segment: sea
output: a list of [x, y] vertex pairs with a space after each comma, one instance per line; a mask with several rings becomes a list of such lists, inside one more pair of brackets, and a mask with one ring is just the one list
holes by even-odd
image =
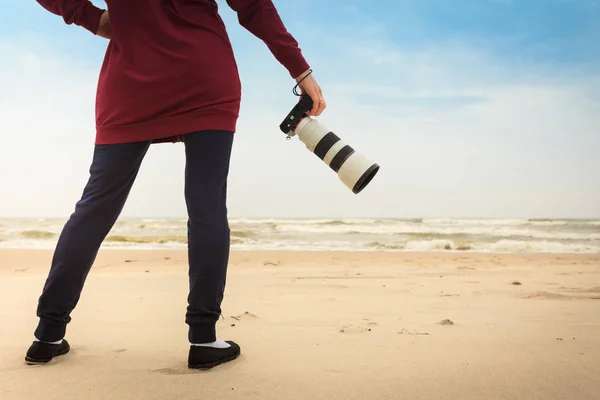
[[[256, 219], [230, 218], [232, 250], [374, 251], [395, 252], [479, 252], [502, 253], [600, 253], [600, 219], [468, 219], [446, 218], [384, 219]], [[103, 243], [101, 248], [128, 249], [187, 249], [187, 219], [166, 219], [120, 218]], [[53, 249], [66, 219], [25, 219], [5, 218], [0, 220], [0, 248]]]

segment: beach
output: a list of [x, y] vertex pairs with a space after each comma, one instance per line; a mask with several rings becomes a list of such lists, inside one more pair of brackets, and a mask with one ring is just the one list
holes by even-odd
[[237, 341], [242, 347], [241, 358], [209, 371], [187, 370], [187, 327], [184, 322], [187, 291], [187, 253], [181, 249], [101, 249], [66, 334], [73, 350], [44, 366], [25, 366], [24, 355], [31, 341], [36, 322], [35, 308], [52, 256], [51, 249], [3, 248], [0, 252], [0, 394], [2, 400], [57, 399], [503, 399], [598, 399], [600, 383], [600, 254], [528, 253], [337, 251], [232, 251], [222, 317], [217, 327], [220, 339]]

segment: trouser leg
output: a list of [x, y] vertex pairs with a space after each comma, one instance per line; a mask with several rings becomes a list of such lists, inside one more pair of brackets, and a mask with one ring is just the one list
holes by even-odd
[[184, 136], [186, 153], [185, 186], [185, 196], [188, 214], [189, 296], [185, 322], [189, 325], [189, 342], [194, 343], [204, 343], [216, 340], [215, 326], [221, 314], [221, 304], [224, 293], [230, 246], [230, 233], [226, 206], [227, 180], [234, 133], [221, 131], [202, 131]]
[[35, 335], [39, 340], [49, 342], [60, 340], [64, 337], [67, 325], [71, 319], [70, 315], [78, 302], [87, 276], [97, 255], [99, 248], [119, 216], [122, 210], [138, 172], [142, 161], [151, 142], [132, 143], [109, 145], [99, 145], [95, 147], [89, 178], [81, 198], [77, 203], [74, 211], [62, 230], [54, 253], [49, 274], [38, 302], [37, 315], [40, 319]]

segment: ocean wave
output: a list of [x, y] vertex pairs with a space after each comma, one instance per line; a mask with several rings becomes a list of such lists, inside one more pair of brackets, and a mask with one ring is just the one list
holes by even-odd
[[510, 253], [600, 253], [600, 246], [587, 245], [581, 244], [568, 244], [557, 242], [551, 242], [547, 241], [541, 242], [520, 241], [512, 240], [503, 240], [491, 243], [477, 242], [461, 242], [449, 240], [421, 240], [419, 241], [410, 241], [403, 243], [388, 244], [376, 242], [367, 243], [366, 247], [379, 250], [392, 250], [424, 252], [440, 251], [477, 252]]
[[541, 241], [534, 242], [528, 241], [503, 240], [486, 246], [486, 251], [516, 253], [600, 253], [600, 246], [587, 245], [583, 244], [568, 244], [559, 242]]
[[432, 225], [399, 223], [393, 224], [318, 225], [304, 225], [290, 224], [277, 226], [277, 232], [292, 234], [354, 234], [358, 233], [367, 234], [387, 234], [413, 236], [446, 237], [460, 235], [483, 236], [493, 236], [506, 238], [517, 237], [525, 237], [543, 239], [570, 240], [600, 240], [600, 229], [558, 229], [554, 226], [548, 228], [523, 225], [519, 226], [511, 225], [507, 226], [499, 225], [485, 227], [461, 225], [457, 226], [436, 226]]
[[[524, 237], [553, 240], [600, 240], [600, 221], [589, 220], [529, 219], [500, 219], [496, 220], [439, 218], [435, 219], [274, 219], [231, 219], [232, 236], [249, 238], [283, 233], [290, 235], [332, 234], [351, 235], [367, 234], [378, 235], [406, 235], [407, 237], [440, 238], [455, 236], [478, 236], [512, 238], [520, 238]], [[187, 232], [186, 219], [126, 219], [118, 221], [111, 231], [111, 235], [128, 236], [142, 235], [147, 236], [184, 236]], [[24, 228], [19, 230], [44, 231], [55, 236], [61, 230], [63, 221], [49, 220], [42, 222], [24, 220], [8, 224], [3, 222], [7, 227], [0, 230], [2, 234], [15, 234], [19, 227]]]
[[[501, 253], [587, 253], [600, 254], [600, 244], [592, 245], [577, 243], [572, 244], [549, 241], [533, 241], [502, 240], [495, 242], [473, 242], [443, 239], [398, 241], [394, 242], [374, 241], [361, 243], [345, 241], [296, 241], [292, 240], [250, 241], [232, 237], [231, 246], [232, 250], [325, 251], [371, 251], [394, 252], [478, 252]], [[187, 249], [187, 241], [182, 237], [139, 237], [135, 238], [113, 237], [102, 244], [102, 248], [121, 249]], [[5, 241], [0, 240], [0, 248], [35, 248], [50, 249], [54, 247], [54, 241], [44, 240], [21, 239]]]
[[[528, 252], [600, 253], [600, 220], [546, 219], [542, 218], [485, 220], [479, 219], [428, 218], [420, 219], [347, 219], [341, 218], [299, 219], [234, 219], [230, 220], [231, 234], [232, 249], [272, 250], [332, 250], [355, 251], [447, 251]], [[187, 247], [187, 219], [122, 219], [113, 227], [102, 247], [136, 249], [182, 249]], [[0, 248], [53, 248], [66, 220], [57, 219], [0, 219]]]
[[405, 248], [404, 244], [392, 243], [370, 242], [365, 245], [365, 248], [381, 250], [379, 249], [386, 250], [401, 250]]
[[287, 224], [278, 224], [276, 229], [278, 232], [293, 233], [334, 233], [345, 234], [350, 231], [364, 233], [379, 233], [383, 234], [390, 233], [394, 233], [398, 231], [398, 227], [390, 224], [316, 224], [312, 225], [308, 224], [300, 224], [291, 223]]
[[529, 223], [532, 225], [537, 226], [562, 226], [566, 225], [570, 223], [570, 221], [564, 220], [541, 219], [529, 219]]
[[239, 218], [230, 218], [229, 222], [233, 225], [248, 225], [267, 224], [284, 225], [288, 224], [305, 225], [351, 224], [370, 223], [377, 221], [385, 221], [383, 220], [358, 218], [327, 218], [305, 219], [300, 218], [296, 219], [290, 218], [289, 219], [283, 218], [263, 218], [259, 219]]
[[257, 235], [257, 232], [249, 230], [245, 231], [232, 230], [231, 232], [231, 236], [233, 237], [244, 238], [249, 238], [253, 236]]
[[529, 219], [481, 219], [459, 218], [426, 218], [422, 220], [424, 224], [438, 225], [457, 226], [471, 225], [486, 226], [496, 226], [500, 225], [504, 226], [525, 225], [529, 223]]
[[471, 244], [463, 242], [455, 242], [451, 240], [421, 240], [419, 241], [408, 241], [405, 246], [405, 250], [414, 251], [420, 251], [424, 252], [429, 251], [465, 251], [474, 250]]
[[455, 243], [449, 240], [431, 240], [429, 241], [411, 241], [403, 243], [397, 243], [391, 244], [376, 242], [371, 242], [366, 244], [367, 249], [368, 248], [383, 250], [394, 250], [417, 251], [439, 251], [446, 250], [465, 251], [472, 250], [472, 246], [468, 243]]
[[50, 239], [56, 236], [56, 233], [47, 231], [39, 230], [28, 230], [20, 232], [20, 235], [25, 238], [32, 239]]
[[[115, 235], [111, 236], [108, 236], [105, 240], [106, 243], [118, 243], [141, 244], [159, 244], [176, 243], [187, 244], [188, 240], [187, 236], [124, 236]], [[232, 244], [241, 244], [246, 242], [243, 239], [232, 236], [230, 240]]]
[[171, 242], [176, 243], [187, 243], [187, 237], [183, 236], [167, 236], [163, 237], [159, 236], [126, 236], [115, 235], [109, 236], [105, 239], [105, 242], [132, 243], [140, 244], [144, 244], [157, 243], [162, 244]]

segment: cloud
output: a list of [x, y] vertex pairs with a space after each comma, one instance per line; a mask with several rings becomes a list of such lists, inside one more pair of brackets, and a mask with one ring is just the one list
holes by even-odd
[[[231, 216], [384, 216], [407, 217], [436, 216], [600, 216], [600, 160], [597, 156], [600, 120], [600, 77], [589, 70], [525, 60], [506, 59], [488, 49], [455, 40], [413, 47], [399, 45], [380, 33], [386, 30], [369, 27], [369, 36], [328, 36], [326, 42], [318, 29], [300, 31], [297, 36], [325, 91], [329, 107], [320, 120], [353, 147], [381, 165], [381, 172], [365, 191], [357, 196], [351, 194], [328, 168], [296, 139], [287, 141], [277, 127], [296, 100], [291, 94], [292, 84], [283, 68], [274, 61], [264, 44], [236, 26], [230, 28], [243, 79], [244, 97], [234, 150], [229, 188], [229, 207]], [[22, 39], [0, 44], [5, 61], [0, 67], [0, 141], [0, 167], [4, 171], [0, 185], [0, 215], [66, 216], [70, 213], [86, 182], [94, 134], [94, 93], [99, 66], [52, 48], [48, 42]], [[183, 147], [179, 144], [155, 145], [147, 156], [123, 215], [136, 216], [185, 216], [183, 196]]]

